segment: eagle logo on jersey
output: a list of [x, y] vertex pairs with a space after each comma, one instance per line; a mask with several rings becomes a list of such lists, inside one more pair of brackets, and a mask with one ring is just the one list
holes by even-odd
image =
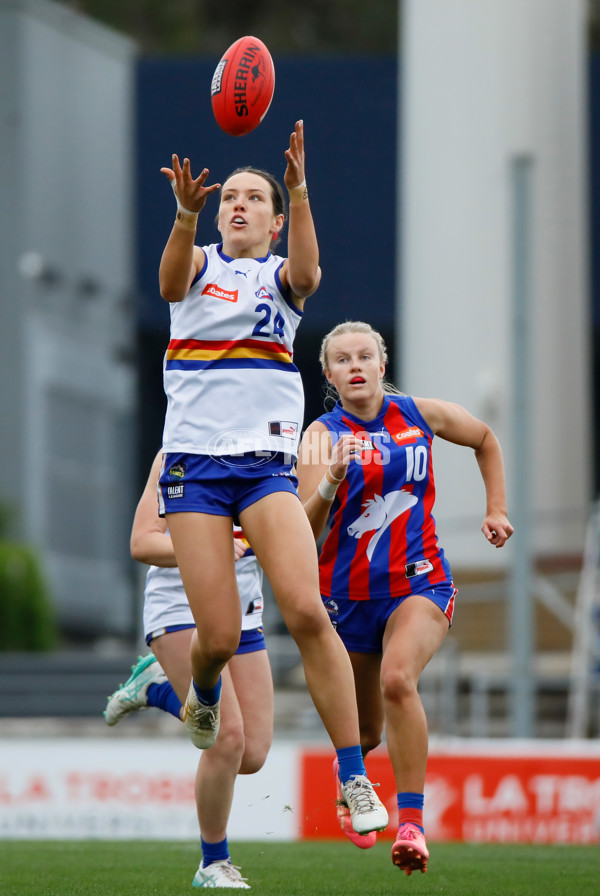
[[366, 555], [369, 562], [379, 541], [394, 520], [417, 503], [418, 499], [408, 491], [402, 489], [387, 493], [385, 497], [375, 494], [373, 498], [368, 500], [363, 504], [364, 510], [360, 517], [350, 524], [347, 529], [348, 535], [358, 539], [368, 532], [376, 530], [367, 546]]

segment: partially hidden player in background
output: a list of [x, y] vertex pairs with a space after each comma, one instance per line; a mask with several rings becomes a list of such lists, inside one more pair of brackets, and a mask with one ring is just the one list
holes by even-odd
[[237, 169], [222, 185], [217, 221], [222, 243], [195, 246], [198, 213], [220, 184], [205, 186], [208, 169], [193, 179], [189, 160], [173, 156], [173, 168], [163, 168], [175, 192], [179, 209], [161, 260], [159, 276], [162, 297], [170, 303], [171, 331], [163, 369], [167, 402], [160, 493], [181, 575], [197, 629], [192, 638], [192, 677], [184, 710], [189, 734], [197, 748], [209, 748], [218, 733], [220, 672], [239, 645], [240, 608], [230, 541], [232, 520], [240, 523], [271, 585], [286, 625], [299, 647], [309, 691], [337, 752], [342, 786], [356, 832], [364, 833], [385, 827], [388, 815], [365, 775], [351, 665], [342, 643], [333, 631], [320, 598], [316, 545], [296, 490], [296, 480], [292, 472], [305, 409], [301, 376], [292, 361], [292, 344], [307, 300], [320, 283], [319, 252], [305, 178], [304, 128], [300, 120], [291, 134], [284, 180], [289, 195], [288, 258], [270, 253], [286, 221], [283, 189], [269, 173], [253, 168]]
[[[227, 830], [237, 774], [253, 774], [263, 766], [271, 744], [273, 728], [273, 684], [262, 626], [262, 572], [239, 527], [229, 538], [241, 601], [241, 636], [239, 646], [222, 673], [222, 718], [218, 736], [213, 746], [202, 753], [196, 774], [195, 793], [201, 837], [202, 860], [193, 881], [193, 887], [249, 888], [239, 869], [231, 863], [227, 839]], [[172, 544], [165, 521], [157, 515], [157, 484], [162, 458], [162, 451], [155, 459], [136, 511], [131, 536], [131, 553], [136, 560], [150, 565], [146, 579], [143, 616], [145, 639], [153, 653], [140, 658], [127, 682], [110, 696], [104, 714], [107, 724], [114, 725], [130, 712], [156, 706], [183, 721], [183, 705], [191, 678], [190, 641], [195, 625], [177, 567]]]
[[[432, 454], [433, 436], [473, 449], [484, 482], [487, 504], [482, 530], [490, 544], [500, 549], [514, 532], [506, 513], [505, 480], [501, 448], [491, 428], [458, 405], [432, 398], [411, 398], [384, 381], [387, 354], [381, 335], [364, 322], [342, 322], [322, 340], [321, 366], [337, 404], [307, 428], [300, 448], [298, 466], [299, 492], [316, 538], [330, 525], [320, 556], [321, 595], [332, 622], [349, 652], [354, 672], [359, 711], [362, 749], [365, 755], [380, 743], [385, 722], [387, 745], [396, 781], [399, 827], [392, 851], [392, 861], [409, 875], [415, 868], [426, 872], [428, 856], [423, 824], [423, 804], [428, 745], [427, 721], [417, 688], [420, 674], [440, 646], [452, 621], [456, 593], [449, 565], [438, 542], [432, 513], [435, 496]], [[337, 816], [343, 829], [355, 844], [365, 849], [373, 845], [377, 834], [359, 837], [348, 824], [347, 810], [339, 799]]]

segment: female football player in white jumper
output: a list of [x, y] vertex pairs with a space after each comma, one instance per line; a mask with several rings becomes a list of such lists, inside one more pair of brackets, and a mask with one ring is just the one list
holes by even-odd
[[185, 706], [185, 723], [197, 748], [209, 748], [218, 734], [220, 673], [237, 648], [240, 634], [240, 610], [231, 545], [232, 521], [239, 522], [271, 584], [282, 616], [300, 651], [311, 696], [336, 749], [343, 797], [348, 804], [354, 829], [360, 834], [387, 826], [387, 812], [364, 774], [351, 665], [343, 645], [332, 629], [319, 594], [316, 547], [308, 521], [298, 497], [292, 469], [303, 419], [304, 401], [301, 377], [292, 360], [293, 339], [307, 299], [320, 283], [319, 252], [306, 186], [303, 122], [298, 121], [290, 138], [284, 181], [289, 194], [288, 258], [276, 256], [269, 250], [286, 222], [284, 193], [271, 175], [258, 169], [239, 169], [227, 178], [221, 189], [217, 223], [223, 243], [201, 247], [194, 245], [198, 215], [220, 184], [206, 186], [207, 168], [193, 179], [189, 158], [163, 169], [175, 192], [178, 213], [161, 260], [159, 276], [161, 295], [170, 303], [171, 333], [163, 370], [167, 407], [163, 441], [163, 466], [159, 484], [161, 512], [165, 513], [180, 572], [196, 624], [191, 651], [192, 678]]
[[[253, 774], [264, 765], [272, 741], [273, 721], [273, 684], [262, 626], [262, 572], [240, 529], [236, 529], [232, 541], [236, 575], [241, 602], [241, 635], [239, 647], [223, 671], [222, 718], [219, 734], [212, 748], [202, 752], [196, 775], [195, 794], [201, 837], [202, 860], [194, 878], [193, 887], [249, 888], [239, 869], [230, 862], [227, 832], [237, 774]], [[165, 520], [158, 516], [156, 490], [162, 459], [161, 451], [155, 458], [143, 493], [137, 506], [131, 536], [131, 552], [134, 559], [150, 565], [146, 578], [143, 618], [145, 640], [153, 652], [139, 659], [127, 681], [110, 696], [104, 714], [107, 724], [113, 726], [129, 713], [153, 707], [169, 712], [180, 719], [191, 676], [190, 639], [195, 625], [184, 590]]]

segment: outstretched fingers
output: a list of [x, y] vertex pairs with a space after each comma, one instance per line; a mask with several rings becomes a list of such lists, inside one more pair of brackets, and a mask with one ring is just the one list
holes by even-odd
[[177, 198], [181, 206], [193, 212], [201, 211], [209, 195], [220, 189], [221, 183], [216, 183], [209, 186], [204, 186], [209, 174], [209, 169], [204, 168], [196, 179], [192, 177], [190, 158], [184, 158], [182, 165], [177, 154], [173, 154], [172, 159], [173, 169], [164, 167], [159, 170], [166, 175], [169, 180]]
[[305, 162], [304, 135], [303, 120], [296, 121], [295, 129], [290, 136], [290, 146], [285, 152], [287, 167], [284, 177], [284, 181], [288, 189], [293, 189], [303, 184], [305, 180]]

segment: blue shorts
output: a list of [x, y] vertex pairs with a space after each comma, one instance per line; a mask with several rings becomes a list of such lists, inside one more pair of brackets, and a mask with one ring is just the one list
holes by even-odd
[[[402, 597], [359, 601], [345, 598], [321, 597], [333, 625], [349, 652], [364, 653], [381, 653], [383, 638], [388, 619], [398, 606], [413, 595], [409, 594]], [[420, 594], [434, 602], [442, 611], [451, 625], [457, 591], [452, 582], [444, 582], [432, 588], [423, 590]]]
[[179, 512], [194, 512], [215, 515], [230, 516], [238, 523], [240, 513], [249, 506], [269, 494], [282, 491], [289, 492], [297, 496], [297, 479], [292, 472], [291, 464], [283, 454], [276, 453], [265, 456], [243, 454], [216, 458], [206, 455], [168, 453], [164, 455], [158, 486], [160, 515]]
[[[255, 652], [266, 649], [266, 645], [263, 627], [247, 630], [242, 630], [239, 645], [236, 651], [236, 655]], [[194, 629], [195, 625], [182, 625], [184, 624], [165, 627], [151, 633], [146, 638], [146, 642], [149, 647], [153, 639], [170, 632], [185, 630]]]

